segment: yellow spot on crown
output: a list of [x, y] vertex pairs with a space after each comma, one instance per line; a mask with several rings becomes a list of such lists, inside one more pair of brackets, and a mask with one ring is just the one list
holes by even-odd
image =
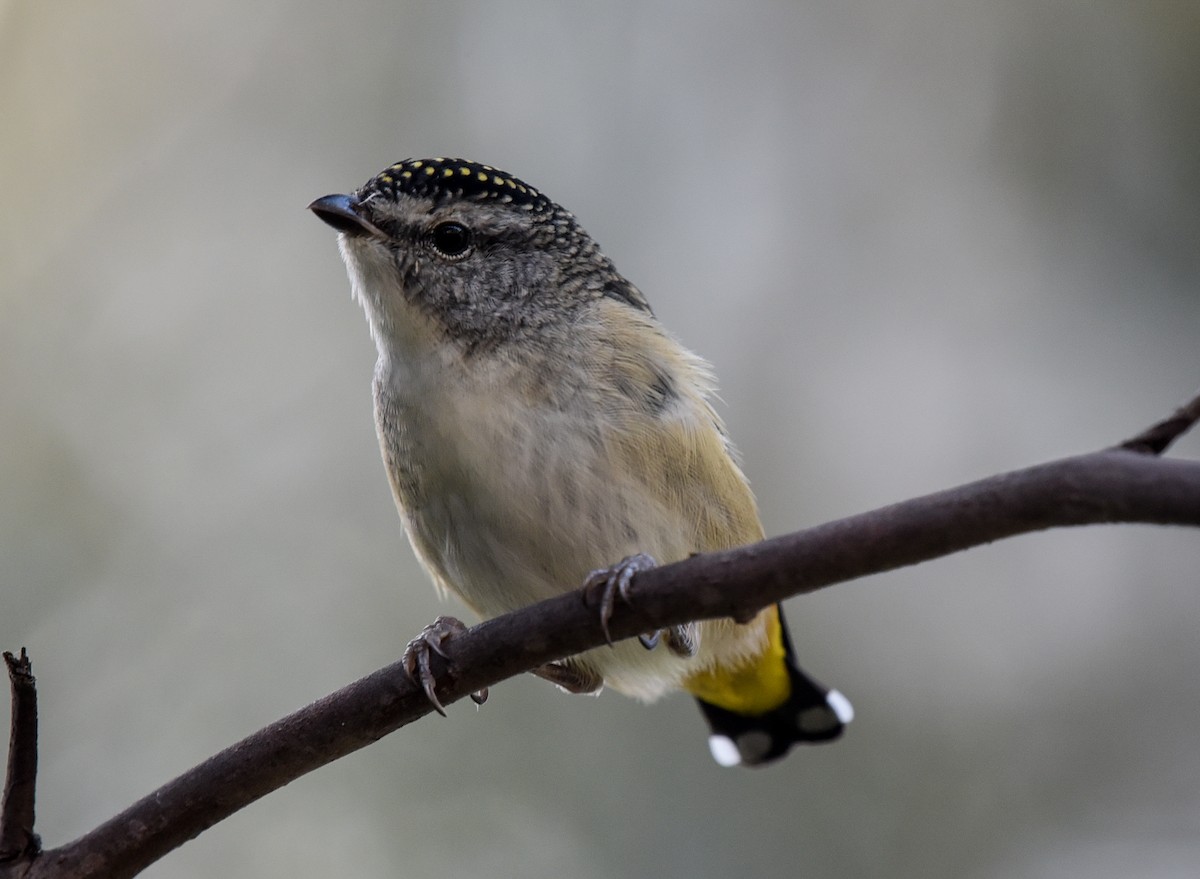
[[435, 174], [436, 169], [432, 166], [425, 166], [424, 171], [426, 175], [431, 176]]
[[482, 171], [477, 174], [477, 179], [481, 182], [486, 182], [488, 179], [488, 175]]
[[471, 172], [470, 168], [465, 166], [461, 166], [459, 170], [460, 174], [464, 176], [469, 176]]
[[412, 177], [412, 171], [406, 170], [401, 173], [402, 178], [409, 179]]
[[383, 174], [380, 179], [384, 182], [390, 184], [394, 182], [394, 178], [389, 175]]
[[447, 178], [454, 176], [454, 169], [450, 168], [443, 169], [443, 176]]
[[493, 181], [495, 185], [499, 186], [503, 185], [503, 178], [498, 176], [494, 176]]
[[412, 163], [412, 168], [416, 169], [421, 168], [424, 164], [422, 160], [418, 160], [413, 162]]

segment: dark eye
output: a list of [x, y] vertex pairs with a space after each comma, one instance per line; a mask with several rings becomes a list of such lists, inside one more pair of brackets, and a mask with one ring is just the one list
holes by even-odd
[[471, 230], [458, 222], [442, 222], [432, 229], [430, 240], [433, 248], [440, 255], [449, 259], [455, 259], [463, 257], [469, 252], [472, 244]]

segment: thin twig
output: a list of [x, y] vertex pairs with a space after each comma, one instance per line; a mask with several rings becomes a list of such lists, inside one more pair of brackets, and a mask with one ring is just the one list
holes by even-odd
[[37, 702], [36, 683], [26, 649], [22, 648], [18, 657], [7, 651], [3, 655], [8, 671], [12, 696], [11, 728], [7, 768], [3, 797], [0, 801], [0, 864], [32, 858], [41, 851], [39, 837], [34, 833], [37, 762]]
[[1189, 430], [1200, 420], [1200, 394], [1180, 408], [1168, 418], [1148, 428], [1144, 431], [1120, 444], [1119, 448], [1142, 454], [1161, 455], [1179, 437]]

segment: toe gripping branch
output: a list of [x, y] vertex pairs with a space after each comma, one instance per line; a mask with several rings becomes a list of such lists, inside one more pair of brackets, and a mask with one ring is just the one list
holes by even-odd
[[[584, 597], [589, 606], [595, 604], [598, 608], [599, 621], [607, 644], [611, 647], [614, 643], [608, 626], [618, 598], [628, 606], [633, 606], [630, 592], [633, 576], [658, 566], [656, 560], [648, 554], [640, 553], [624, 559], [615, 565], [590, 572], [584, 583]], [[639, 642], [648, 650], [653, 650], [664, 637], [667, 647], [675, 655], [687, 658], [694, 656], [698, 646], [697, 630], [694, 623], [638, 635]]]
[[[628, 557], [613, 566], [592, 571], [584, 581], [584, 599], [588, 606], [597, 606], [599, 622], [607, 644], [612, 647], [613, 641], [609, 627], [618, 596], [627, 606], [631, 606], [630, 587], [634, 575], [658, 566], [656, 560], [647, 554], [641, 553]], [[657, 632], [647, 636], [639, 636], [647, 639], [642, 642], [649, 650], [657, 641]]]
[[[618, 599], [632, 607], [631, 584], [635, 575], [658, 566], [656, 560], [643, 552], [624, 559], [615, 565], [590, 572], [584, 583], [584, 599], [588, 606], [597, 606], [599, 622], [607, 643], [612, 647], [613, 641], [609, 626]], [[439, 616], [406, 646], [402, 660], [409, 679], [419, 686], [438, 713], [445, 716], [445, 708], [436, 693], [437, 681], [431, 668], [431, 658], [434, 653], [449, 660], [443, 644], [468, 629], [463, 622], [452, 616]], [[695, 624], [686, 624], [639, 635], [638, 640], [648, 650], [654, 649], [662, 640], [673, 654], [686, 658], [695, 655], [698, 645], [698, 632]], [[603, 680], [584, 674], [570, 666], [559, 663], [535, 669], [534, 673], [572, 692], [581, 693], [597, 692]], [[476, 704], [483, 704], [488, 696], [487, 688], [469, 695]]]
[[[456, 618], [449, 616], [440, 616], [422, 630], [418, 636], [408, 643], [402, 658], [407, 675], [415, 683], [420, 686], [428, 699], [438, 713], [444, 717], [447, 713], [436, 693], [437, 682], [431, 668], [431, 656], [434, 652], [444, 659], [450, 659], [443, 648], [444, 643], [467, 630], [466, 625]], [[470, 698], [478, 705], [482, 705], [488, 698], [487, 688], [470, 694]]]

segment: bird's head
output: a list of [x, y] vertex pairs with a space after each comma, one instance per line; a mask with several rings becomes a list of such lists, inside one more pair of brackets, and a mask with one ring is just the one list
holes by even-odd
[[354, 193], [324, 196], [308, 206], [319, 218], [340, 232], [340, 247], [356, 295], [366, 311], [378, 345], [415, 331], [415, 324], [467, 348], [490, 347], [569, 319], [588, 303], [607, 296], [648, 311], [644, 297], [620, 275], [572, 215], [525, 182], [492, 167], [460, 159], [403, 160], [380, 173]]

